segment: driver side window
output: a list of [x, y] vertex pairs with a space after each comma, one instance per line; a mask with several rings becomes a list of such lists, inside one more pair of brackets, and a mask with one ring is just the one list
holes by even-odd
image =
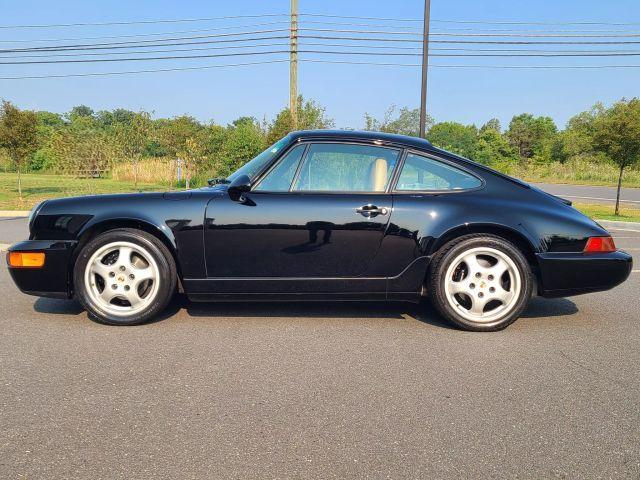
[[305, 146], [304, 144], [296, 146], [287, 153], [278, 163], [259, 183], [254, 190], [257, 191], [284, 192], [290, 191], [289, 190], [299, 162], [304, 154]]

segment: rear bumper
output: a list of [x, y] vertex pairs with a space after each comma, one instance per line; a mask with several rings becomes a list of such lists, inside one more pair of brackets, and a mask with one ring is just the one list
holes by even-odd
[[71, 256], [76, 245], [77, 241], [33, 240], [29, 240], [14, 244], [9, 248], [9, 252], [45, 252], [45, 265], [40, 268], [8, 268], [14, 282], [23, 293], [38, 296], [60, 298], [70, 298], [70, 273], [69, 269]]
[[577, 253], [561, 253], [557, 252], [537, 254], [541, 277], [540, 294], [545, 297], [562, 297], [607, 290], [619, 285], [627, 279], [632, 270], [633, 261], [631, 256], [622, 250], [610, 253], [589, 254]]

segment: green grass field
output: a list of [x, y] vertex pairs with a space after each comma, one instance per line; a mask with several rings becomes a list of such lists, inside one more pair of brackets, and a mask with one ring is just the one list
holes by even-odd
[[138, 190], [134, 189], [133, 183], [126, 181], [119, 181], [108, 179], [83, 179], [62, 175], [34, 174], [22, 174], [22, 185], [23, 199], [18, 198], [17, 175], [13, 173], [0, 173], [0, 210], [29, 210], [38, 202], [45, 199], [70, 196], [109, 193], [120, 193], [138, 191], [144, 191], [165, 190], [166, 188], [159, 184], [138, 184]]
[[573, 204], [573, 206], [588, 216], [595, 219], [634, 222], [640, 222], [640, 209], [628, 208], [625, 206], [621, 206], [619, 216], [614, 215], [614, 207], [610, 205], [588, 204], [580, 203]]

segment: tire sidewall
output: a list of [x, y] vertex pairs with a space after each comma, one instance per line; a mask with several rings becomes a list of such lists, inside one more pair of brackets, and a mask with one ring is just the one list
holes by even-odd
[[[118, 229], [103, 233], [91, 240], [83, 247], [76, 260], [74, 267], [73, 279], [74, 283], [74, 295], [86, 310], [92, 319], [102, 323], [113, 325], [134, 325], [146, 322], [162, 311], [175, 291], [176, 279], [175, 267], [173, 267], [173, 260], [167, 257], [168, 253], [162, 243], [154, 237], [145, 232], [128, 229]], [[144, 310], [131, 315], [123, 316], [115, 316], [105, 311], [89, 297], [84, 280], [87, 264], [92, 255], [100, 248], [105, 245], [116, 241], [124, 241], [133, 243], [145, 248], [154, 259], [159, 269], [159, 282], [158, 291], [150, 305]]]
[[[435, 269], [431, 279], [431, 291], [435, 306], [445, 318], [461, 328], [476, 331], [493, 331], [505, 328], [516, 320], [522, 313], [527, 306], [532, 293], [533, 283], [531, 269], [527, 260], [518, 248], [510, 242], [499, 237], [488, 235], [479, 235], [457, 241], [453, 245], [443, 246], [443, 253], [436, 261]], [[462, 317], [450, 304], [445, 291], [446, 273], [452, 261], [464, 252], [477, 247], [488, 247], [498, 250], [511, 258], [518, 270], [522, 285], [519, 297], [512, 309], [504, 316], [488, 323], [475, 322]]]

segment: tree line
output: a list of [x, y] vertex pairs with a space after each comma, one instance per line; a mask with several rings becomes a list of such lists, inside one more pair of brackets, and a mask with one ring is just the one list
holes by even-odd
[[[149, 112], [136, 112], [124, 109], [97, 112], [84, 105], [75, 107], [67, 114], [20, 110], [8, 101], [3, 101], [0, 110], [0, 160], [4, 160], [4, 168], [16, 172], [20, 194], [20, 174], [24, 172], [50, 172], [92, 177], [106, 175], [122, 166], [128, 166], [129, 178], [137, 188], [141, 164], [160, 158], [175, 171], [175, 159], [180, 159], [187, 186], [208, 177], [224, 177], [271, 144], [292, 130], [292, 123], [289, 108], [284, 108], [271, 120], [243, 116], [224, 126], [213, 122], [203, 123], [188, 115], [154, 119]], [[504, 129], [495, 117], [479, 127], [455, 122], [437, 122], [428, 118], [427, 139], [437, 146], [510, 174], [514, 166], [559, 165], [580, 161], [580, 165], [603, 165], [617, 168], [618, 192], [626, 169], [640, 164], [640, 99], [621, 100], [608, 107], [600, 103], [570, 119], [564, 129], [560, 129], [550, 117], [524, 113], [514, 116]], [[417, 136], [419, 131], [419, 113], [417, 109], [390, 107], [381, 119], [365, 113], [363, 129]], [[334, 127], [334, 122], [316, 102], [298, 97], [298, 129], [321, 129]]]

